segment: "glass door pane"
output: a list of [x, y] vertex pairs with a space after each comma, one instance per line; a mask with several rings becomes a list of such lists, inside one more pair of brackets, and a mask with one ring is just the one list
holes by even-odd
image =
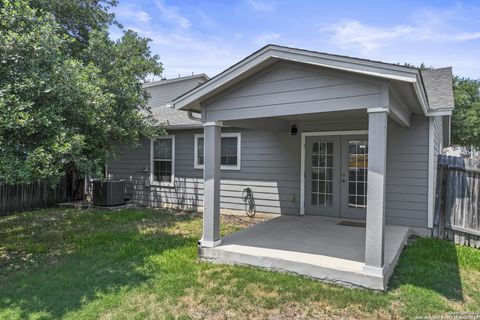
[[367, 201], [367, 184], [368, 162], [368, 144], [367, 140], [362, 140], [349, 140], [348, 143], [348, 208], [355, 208], [366, 209]]
[[332, 206], [333, 196], [333, 152], [334, 143], [330, 141], [316, 141], [312, 143], [311, 168], [311, 205], [316, 206]]

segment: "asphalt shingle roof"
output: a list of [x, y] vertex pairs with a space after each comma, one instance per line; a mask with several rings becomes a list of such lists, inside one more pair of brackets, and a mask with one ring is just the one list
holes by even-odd
[[190, 119], [187, 111], [177, 110], [171, 107], [171, 103], [174, 99], [196, 87], [209, 79], [205, 74], [200, 74], [198, 75], [168, 79], [147, 83], [143, 86], [150, 94], [150, 98], [148, 103], [151, 109], [153, 116], [162, 124], [167, 128], [188, 128], [201, 127], [202, 125], [200, 121]]
[[443, 68], [433, 69], [421, 71], [423, 80], [429, 103], [431, 108], [435, 109], [444, 108], [453, 108], [454, 106], [453, 92], [452, 79], [452, 68], [450, 67]]
[[202, 123], [197, 120], [193, 120], [188, 117], [188, 112], [175, 109], [167, 105], [160, 105], [162, 106], [152, 107], [152, 115], [168, 128], [172, 128], [179, 127], [177, 128], [186, 127], [202, 127]]

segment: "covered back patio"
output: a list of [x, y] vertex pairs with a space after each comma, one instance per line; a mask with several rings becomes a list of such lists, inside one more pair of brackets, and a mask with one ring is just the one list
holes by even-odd
[[[323, 198], [308, 187], [312, 182], [312, 172], [308, 170], [314, 153], [301, 152], [302, 169], [300, 211], [298, 216], [282, 216], [240, 232], [224, 239], [220, 238], [220, 185], [221, 179], [220, 160], [221, 132], [223, 126], [241, 125], [238, 121], [213, 122], [205, 123], [204, 130], [205, 147], [203, 236], [199, 243], [199, 252], [202, 259], [224, 263], [240, 263], [300, 274], [330, 281], [370, 288], [384, 290], [400, 253], [409, 235], [409, 227], [385, 226], [385, 211], [387, 127], [390, 111], [385, 108], [375, 108], [364, 111], [368, 120], [368, 130], [364, 133], [356, 130], [323, 132], [324, 136], [313, 139], [310, 143], [324, 144], [324, 150], [328, 149], [328, 143], [342, 140], [340, 136], [362, 133], [368, 144], [368, 162], [365, 157], [367, 179], [366, 202], [351, 211], [360, 213], [357, 218], [340, 215], [341, 179], [339, 172], [331, 174], [338, 182], [333, 181], [330, 186], [334, 188], [331, 199]], [[361, 224], [356, 226], [345, 225], [352, 221]], [[278, 121], [275, 119], [264, 119], [264, 123]], [[312, 194], [316, 196], [315, 203], [312, 199]], [[304, 141], [310, 136], [305, 133]], [[344, 219], [347, 223], [339, 224]], [[343, 217], [341, 219], [327, 216]]]
[[[399, 127], [410, 128], [413, 113], [422, 114], [422, 95], [415, 96], [418, 82], [418, 70], [368, 61], [322, 54], [288, 48], [267, 46], [198, 88], [175, 101], [175, 108], [201, 112], [204, 125], [204, 197], [203, 237], [199, 242], [200, 258], [223, 263], [239, 263], [296, 273], [330, 281], [384, 290], [401, 251], [410, 233], [409, 227], [385, 225], [388, 123], [393, 120]], [[278, 130], [292, 130], [292, 120], [313, 118], [327, 120], [333, 115], [340, 117], [327, 128], [319, 126], [301, 129], [298, 135], [302, 136], [300, 184], [299, 216], [282, 216], [221, 239], [220, 234], [221, 133], [224, 126]], [[341, 187], [349, 176], [337, 168], [349, 166], [348, 138], [344, 144], [342, 136], [353, 138], [364, 153], [356, 152], [357, 161], [362, 156], [362, 184], [366, 189], [352, 202], [341, 193], [349, 195], [348, 188]], [[362, 131], [355, 128], [335, 129], [335, 123], [339, 123], [345, 114], [364, 119], [365, 126]], [[319, 168], [334, 178], [322, 178], [327, 182], [323, 192], [313, 190], [311, 181], [323, 179], [313, 177]], [[332, 164], [311, 164], [317, 156], [332, 157]], [[342, 210], [340, 198], [351, 208], [352, 215], [348, 217], [338, 214]], [[340, 159], [342, 145], [346, 145], [344, 156]], [[345, 222], [346, 218], [356, 219], [356, 223]], [[328, 218], [321, 215], [342, 217]]]
[[220, 245], [212, 248], [200, 246], [200, 258], [217, 263], [250, 265], [285, 272], [290, 272], [326, 281], [381, 290], [385, 290], [389, 276], [393, 271], [402, 250], [410, 234], [409, 228], [402, 226], [387, 225], [385, 229], [384, 254], [384, 276], [364, 271], [365, 243], [365, 225], [359, 222], [319, 216], [288, 216], [284, 215], [250, 227], [223, 238]]

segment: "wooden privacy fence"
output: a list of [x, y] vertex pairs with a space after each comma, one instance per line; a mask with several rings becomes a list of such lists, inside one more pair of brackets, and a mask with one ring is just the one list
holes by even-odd
[[0, 182], [0, 216], [17, 211], [22, 211], [37, 208], [47, 207], [67, 200], [67, 179], [63, 178], [53, 189], [48, 183], [41, 181], [29, 184], [5, 184]]
[[436, 194], [433, 235], [438, 238], [447, 239], [459, 244], [480, 248], [480, 161], [466, 158], [438, 155], [438, 166], [436, 186]]

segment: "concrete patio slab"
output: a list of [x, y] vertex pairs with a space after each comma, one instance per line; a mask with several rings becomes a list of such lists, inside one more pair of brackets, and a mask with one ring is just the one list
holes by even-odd
[[281, 216], [240, 231], [222, 239], [222, 245], [212, 248], [199, 248], [200, 258], [217, 263], [232, 264], [244, 264], [286, 272], [290, 272], [323, 280], [338, 283], [381, 290], [385, 290], [389, 278], [408, 239], [410, 232], [409, 227], [386, 225], [385, 242], [385, 264], [383, 276], [375, 275], [364, 271], [365, 239], [365, 227], [338, 225], [342, 219], [338, 219], [315, 216]]

